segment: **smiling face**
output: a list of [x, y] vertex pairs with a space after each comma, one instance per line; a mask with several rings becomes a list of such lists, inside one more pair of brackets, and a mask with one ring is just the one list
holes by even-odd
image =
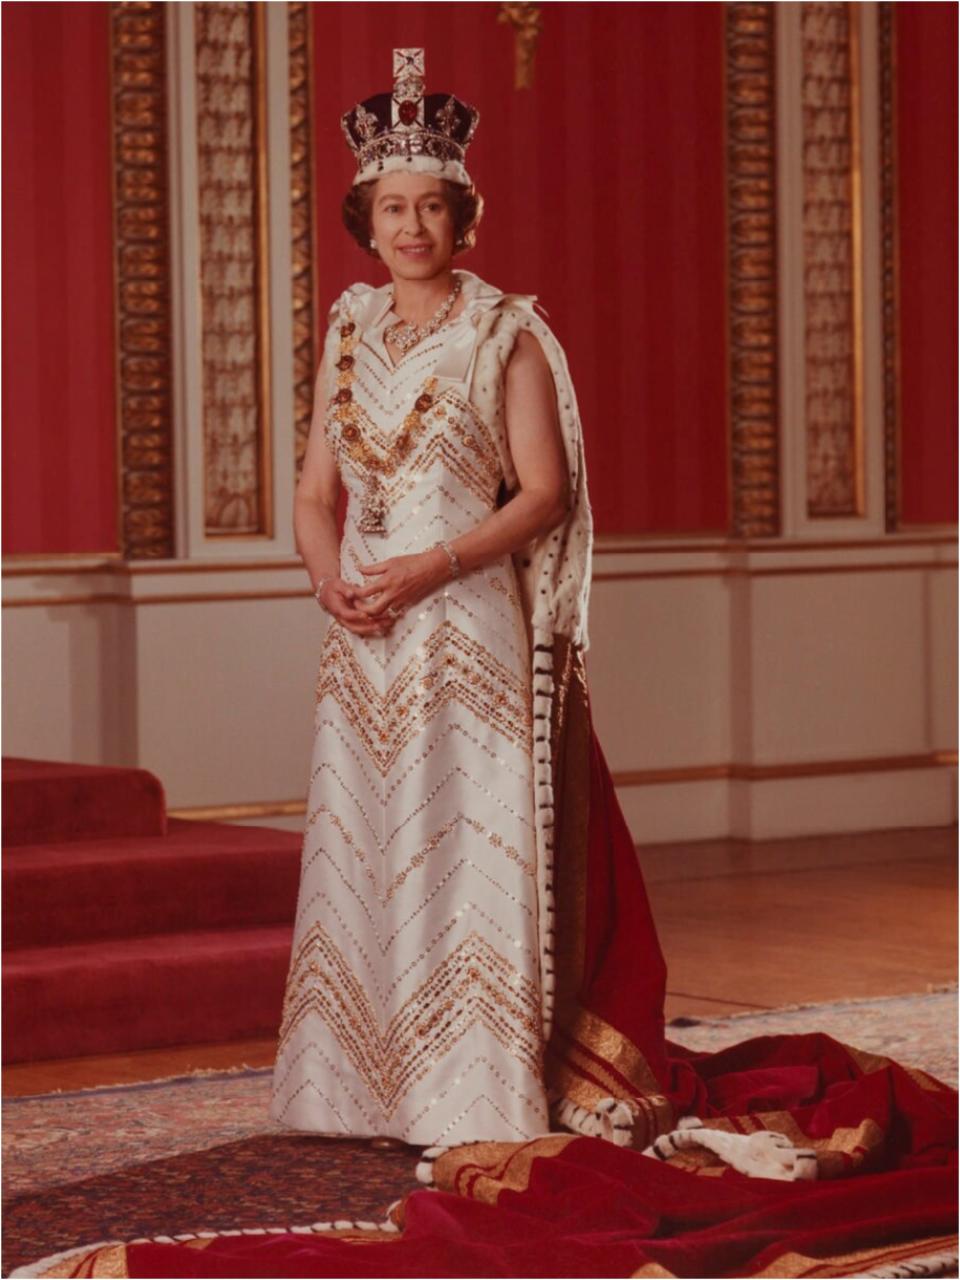
[[378, 180], [373, 191], [370, 209], [370, 229], [382, 261], [396, 277], [411, 279], [431, 278], [449, 267], [453, 255], [455, 232], [454, 219], [442, 180], [427, 173], [390, 173]]

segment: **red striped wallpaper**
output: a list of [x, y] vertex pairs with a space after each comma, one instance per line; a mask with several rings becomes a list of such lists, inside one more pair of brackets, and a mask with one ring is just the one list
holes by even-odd
[[467, 164], [487, 202], [477, 248], [456, 260], [498, 286], [537, 294], [567, 351], [584, 421], [590, 491], [600, 533], [671, 533], [727, 529], [727, 500], [723, 58], [723, 5], [571, 3], [546, 5], [532, 90], [515, 90], [513, 28], [497, 22], [494, 4], [359, 3], [314, 6], [319, 300], [323, 309], [352, 280], [386, 281], [385, 269], [354, 246], [340, 224], [339, 203], [355, 169], [339, 125], [340, 114], [360, 99], [391, 87], [391, 51], [396, 45], [425, 47], [427, 92], [451, 90], [480, 109], [481, 119]]
[[[491, 3], [418, 3], [314, 5], [319, 290], [324, 304], [353, 279], [382, 282], [382, 268], [352, 245], [339, 222], [339, 201], [352, 175], [352, 160], [339, 129], [339, 114], [358, 99], [389, 86], [391, 49], [402, 44], [426, 46], [428, 89], [453, 89], [481, 109], [469, 165], [489, 202], [477, 249], [460, 261], [499, 286], [538, 293], [569, 356], [583, 411], [590, 485], [600, 533], [722, 532], [727, 526], [726, 336], [723, 135], [723, 6], [708, 4], [548, 4], [532, 90], [513, 89], [514, 34]], [[8, 555], [117, 550], [117, 502], [110, 131], [109, 5], [79, 2], [6, 5], [3, 28], [3, 549]], [[904, 521], [956, 520], [956, 8], [947, 4], [897, 5]]]
[[918, 2], [895, 5], [897, 80], [897, 133], [901, 390], [901, 522], [905, 525], [957, 520], [958, 327], [957, 318], [958, 261], [957, 74], [958, 13], [956, 5]]
[[116, 551], [118, 547], [109, 74], [109, 4], [24, 3], [4, 6], [2, 36], [2, 99], [3, 549], [6, 554]]

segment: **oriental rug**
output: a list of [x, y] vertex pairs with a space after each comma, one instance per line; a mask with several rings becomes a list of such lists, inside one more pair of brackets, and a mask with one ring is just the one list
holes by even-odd
[[701, 1052], [714, 1052], [740, 1040], [769, 1035], [785, 1035], [818, 1031], [904, 1064], [920, 1068], [955, 1088], [958, 1080], [958, 1002], [956, 985], [933, 989], [926, 994], [844, 1000], [835, 1002], [792, 1006], [760, 1012], [750, 1012], [715, 1018], [681, 1018], [667, 1024], [668, 1039]]
[[[230, 1072], [206, 1072], [164, 1081], [11, 1099], [4, 1102], [4, 1274], [37, 1258], [97, 1240], [172, 1237], [185, 1232], [259, 1231], [338, 1220], [383, 1222], [388, 1206], [417, 1186], [417, 1151], [381, 1152], [359, 1142], [296, 1134], [278, 1128], [266, 1118], [271, 1069], [240, 1069]], [[956, 993], [949, 990], [925, 994], [824, 1004], [715, 1018], [681, 1019], [667, 1026], [668, 1039], [693, 1049], [713, 1051], [751, 1037], [820, 1031], [920, 1068], [952, 1084], [956, 1078]]]

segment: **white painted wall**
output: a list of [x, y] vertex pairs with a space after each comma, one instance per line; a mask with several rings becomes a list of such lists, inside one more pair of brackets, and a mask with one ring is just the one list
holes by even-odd
[[[750, 838], [950, 823], [956, 820], [956, 544], [951, 535], [891, 537], [845, 544], [684, 542], [600, 543], [595, 562], [587, 669], [597, 733], [634, 836], [640, 842], [735, 835]], [[296, 828], [301, 818], [270, 815], [271, 808], [305, 800], [310, 762], [314, 683], [326, 619], [307, 592], [305, 569], [293, 559], [243, 565], [158, 562], [142, 566], [21, 568], [4, 581], [3, 754], [149, 767], [164, 782], [170, 807], [264, 806], [244, 819]], [[797, 764], [813, 767], [813, 776], [794, 776]], [[765, 769], [762, 777], [740, 776], [753, 765]]]

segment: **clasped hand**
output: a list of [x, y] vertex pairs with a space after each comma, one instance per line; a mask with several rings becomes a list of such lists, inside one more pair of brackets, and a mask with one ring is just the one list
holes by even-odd
[[362, 573], [376, 579], [368, 586], [362, 587], [335, 577], [324, 585], [321, 598], [328, 611], [349, 630], [359, 635], [386, 635], [406, 609], [423, 598], [449, 577], [449, 562], [442, 549], [436, 548], [426, 552], [389, 558], [383, 561], [358, 567]]

